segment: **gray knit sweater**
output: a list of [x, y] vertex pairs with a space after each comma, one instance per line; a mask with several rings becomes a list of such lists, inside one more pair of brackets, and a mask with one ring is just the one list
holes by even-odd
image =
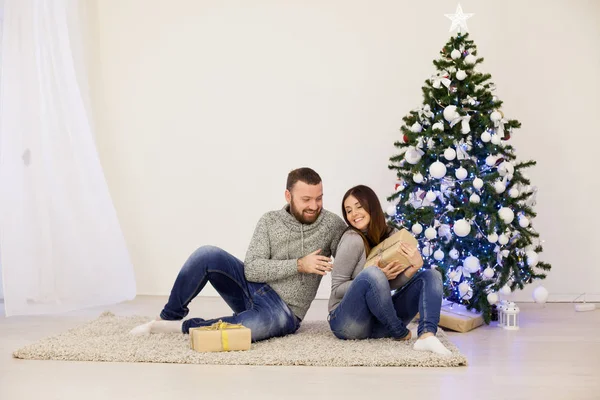
[[311, 303], [314, 299], [322, 276], [314, 274], [300, 274], [297, 269], [297, 260], [317, 250], [322, 249], [320, 254], [328, 257], [335, 254], [338, 243], [346, 227], [345, 223], [339, 216], [323, 209], [315, 222], [311, 224], [302, 224], [294, 216], [289, 214], [289, 205], [280, 210], [268, 212], [262, 216], [256, 227], [245, 258], [245, 275], [248, 281], [268, 283], [289, 307], [298, 318], [303, 319]]

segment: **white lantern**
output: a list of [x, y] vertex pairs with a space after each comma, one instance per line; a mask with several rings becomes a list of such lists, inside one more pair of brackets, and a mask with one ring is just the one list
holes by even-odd
[[503, 302], [498, 307], [498, 326], [508, 330], [519, 330], [519, 316], [520, 310], [518, 306], [513, 302]]

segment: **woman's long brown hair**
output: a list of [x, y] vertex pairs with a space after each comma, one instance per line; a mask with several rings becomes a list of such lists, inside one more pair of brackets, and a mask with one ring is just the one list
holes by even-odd
[[[386, 223], [385, 217], [380, 202], [375, 193], [372, 189], [364, 185], [360, 185], [350, 188], [343, 197], [342, 204], [342, 214], [344, 219], [348, 226], [348, 229], [352, 229], [362, 237], [365, 247], [367, 255], [372, 248], [382, 242], [389, 234], [389, 229]], [[345, 200], [350, 196], [354, 196], [360, 204], [370, 215], [370, 222], [367, 229], [366, 235], [362, 232], [351, 225], [348, 219], [344, 204]]]

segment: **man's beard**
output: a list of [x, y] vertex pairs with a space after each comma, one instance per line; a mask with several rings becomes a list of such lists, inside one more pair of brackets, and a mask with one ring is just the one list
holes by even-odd
[[290, 211], [293, 216], [300, 222], [304, 224], [311, 224], [315, 222], [319, 216], [322, 209], [318, 209], [314, 214], [306, 214], [301, 210], [295, 208], [293, 200], [290, 203]]

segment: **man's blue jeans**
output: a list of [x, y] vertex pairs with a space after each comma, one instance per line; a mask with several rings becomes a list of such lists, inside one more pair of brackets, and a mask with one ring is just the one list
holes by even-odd
[[439, 322], [442, 298], [442, 283], [441, 274], [437, 271], [432, 269], [420, 271], [406, 284], [392, 296], [387, 278], [383, 272], [377, 267], [366, 267], [353, 281], [340, 303], [329, 315], [329, 323], [332, 331], [339, 339], [359, 339], [388, 337], [401, 338], [405, 337], [408, 333], [406, 326], [419, 312], [420, 316], [418, 331], [419, 336], [426, 332], [436, 333]]
[[211, 325], [219, 320], [230, 323], [241, 324], [252, 330], [252, 342], [293, 333], [300, 327], [300, 321], [292, 312], [286, 304], [268, 284], [249, 282], [245, 279], [243, 262], [221, 249], [213, 246], [203, 246], [196, 250], [189, 258], [183, 266], [177, 277], [171, 292], [168, 302], [160, 314], [161, 318], [165, 320], [182, 320], [189, 312], [188, 305], [201, 291], [209, 281], [234, 312], [233, 316], [227, 316], [210, 320], [205, 320], [201, 318], [193, 318], [183, 321], [182, 333], [189, 333], [190, 328]]

